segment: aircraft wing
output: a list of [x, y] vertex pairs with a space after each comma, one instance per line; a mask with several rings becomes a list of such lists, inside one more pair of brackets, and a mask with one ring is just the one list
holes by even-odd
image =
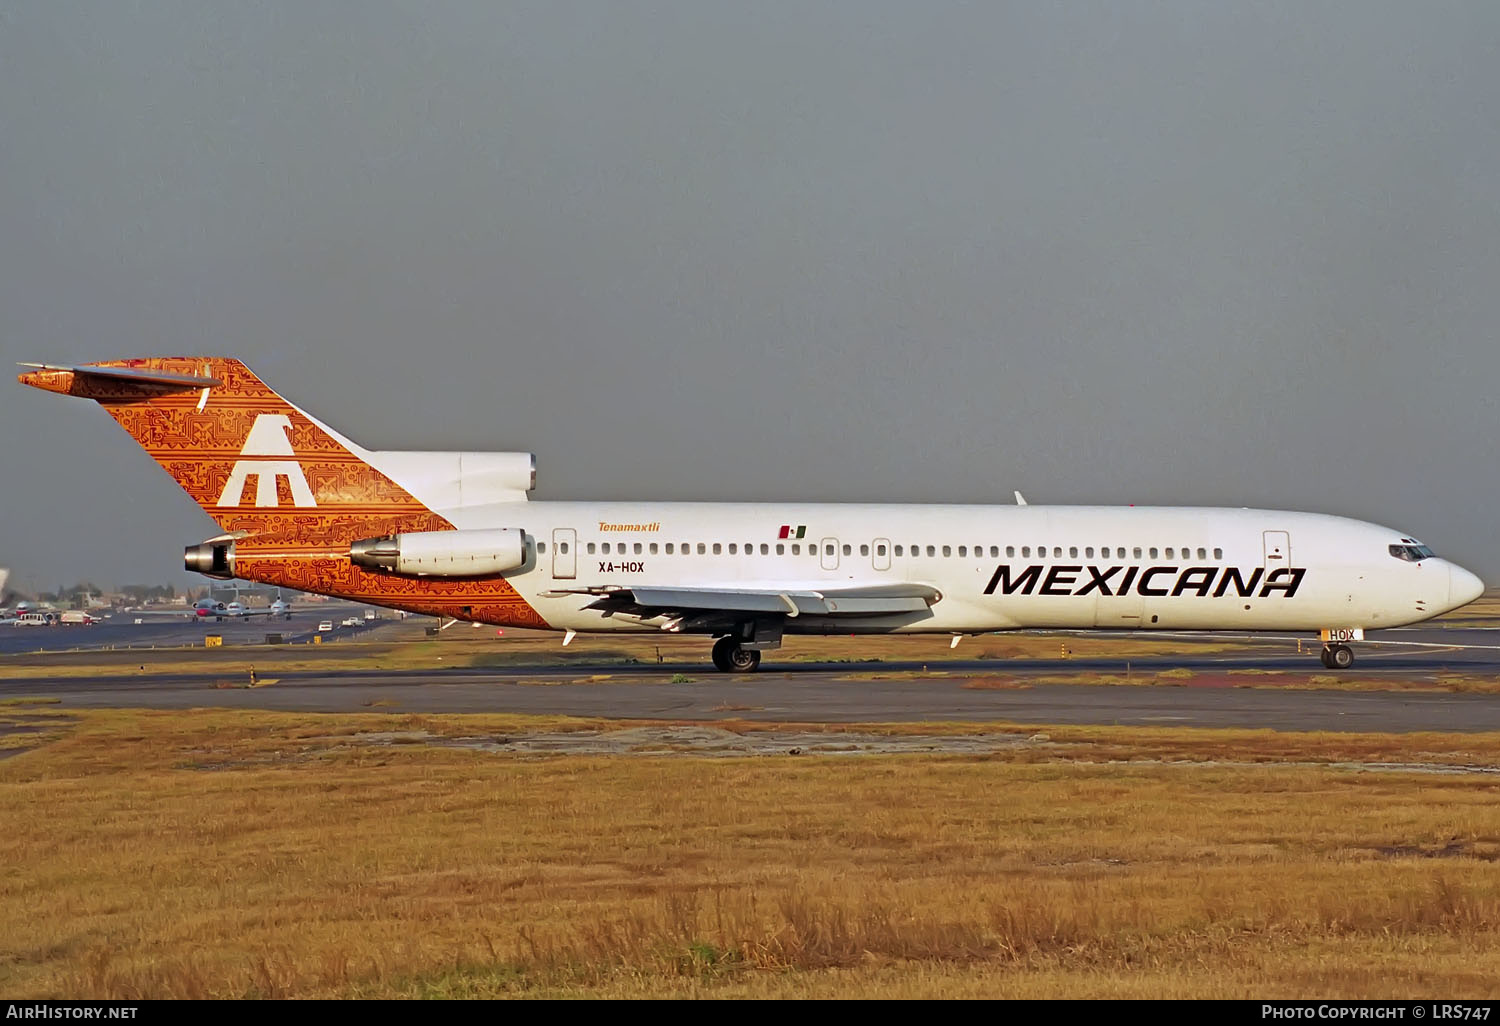
[[607, 615], [619, 612], [646, 618], [665, 615], [738, 617], [744, 614], [793, 617], [805, 615], [825, 617], [886, 615], [905, 613], [923, 613], [941, 597], [939, 590], [919, 583], [844, 589], [789, 588], [784, 590], [639, 586], [578, 588], [553, 591], [552, 595], [573, 594], [596, 597], [586, 608], [597, 609]]

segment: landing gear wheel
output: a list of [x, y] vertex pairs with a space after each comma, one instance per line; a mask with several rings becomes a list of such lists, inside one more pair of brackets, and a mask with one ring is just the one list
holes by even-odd
[[735, 639], [728, 637], [724, 637], [715, 641], [712, 650], [712, 660], [715, 668], [721, 672], [730, 672], [731, 668], [729, 652], [736, 646]]
[[1349, 646], [1340, 644], [1329, 646], [1324, 649], [1324, 663], [1327, 668], [1341, 670], [1348, 669], [1354, 661], [1354, 655], [1352, 650]]
[[735, 637], [722, 637], [715, 642], [712, 651], [712, 657], [715, 667], [722, 672], [753, 672], [758, 668], [761, 656], [759, 651], [741, 648]]
[[749, 650], [741, 648], [736, 645], [730, 652], [730, 668], [732, 672], [745, 673], [757, 671], [761, 658], [760, 650]]
[[1324, 647], [1320, 652], [1320, 660], [1324, 667], [1330, 669], [1334, 668], [1330, 660], [1328, 647]]

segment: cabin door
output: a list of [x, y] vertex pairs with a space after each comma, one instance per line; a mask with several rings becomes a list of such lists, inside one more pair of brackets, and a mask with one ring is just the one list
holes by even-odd
[[838, 542], [836, 538], [828, 537], [822, 539], [820, 543], [820, 557], [821, 565], [824, 570], [837, 570], [839, 565], [839, 559]]
[[572, 529], [555, 529], [552, 533], [552, 560], [553, 578], [558, 579], [574, 579], [576, 575], [576, 531]]
[[1289, 533], [1285, 531], [1264, 531], [1263, 535], [1264, 539], [1264, 563], [1266, 580], [1269, 580], [1274, 570], [1291, 567], [1291, 559]]

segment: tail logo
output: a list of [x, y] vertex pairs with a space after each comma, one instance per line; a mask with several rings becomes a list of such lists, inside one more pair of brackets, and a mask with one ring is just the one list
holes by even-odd
[[285, 414], [262, 414], [257, 416], [240, 453], [241, 457], [279, 457], [271, 459], [241, 459], [236, 462], [217, 503], [219, 507], [242, 505], [242, 499], [249, 476], [254, 475], [257, 479], [254, 503], [256, 507], [279, 507], [277, 478], [286, 477], [294, 507], [313, 507], [317, 505], [301, 466], [297, 461], [289, 438], [290, 420]]

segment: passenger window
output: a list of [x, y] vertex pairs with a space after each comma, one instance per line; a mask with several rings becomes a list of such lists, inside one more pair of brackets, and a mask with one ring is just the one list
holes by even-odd
[[1029, 558], [1031, 553], [1030, 546], [1022, 546], [1021, 553], [1023, 558]]
[[728, 547], [728, 551], [730, 555], [737, 554], [737, 550], [736, 543], [729, 543]]
[[1170, 547], [1165, 549], [1165, 558], [1169, 559], [1173, 558], [1174, 549]]
[[967, 554], [966, 550], [966, 546], [958, 546], [958, 556], [963, 559]]
[[1094, 548], [1091, 546], [1085, 548], [1085, 558], [1093, 558], [1094, 554]]
[[765, 555], [769, 554], [769, 547], [767, 543], [761, 543], [760, 548], [761, 555]]
[[665, 554], [669, 555], [674, 554], [674, 543], [665, 543]]
[[990, 556], [993, 558], [998, 558], [999, 554], [999, 547], [991, 545], [990, 548]]
[[846, 556], [851, 555], [852, 551], [850, 544], [846, 543], [842, 545], [842, 554]]
[[559, 554], [567, 554], [569, 550], [568, 542], [560, 542], [559, 545]]
[[540, 554], [546, 554], [546, 542], [538, 542], [536, 545], [536, 551]]
[[[697, 554], [705, 554], [706, 550], [705, 543], [697, 543]], [[717, 549], [717, 546], [714, 547]]]
[[935, 557], [936, 553], [935, 546], [929, 544], [926, 548], [926, 555], [929, 557]]
[[633, 546], [633, 552], [638, 555], [642, 553], [642, 543], [636, 542]]
[[1069, 558], [1076, 558], [1078, 554], [1078, 550], [1076, 546], [1071, 546], [1069, 549]]
[[830, 556], [835, 554], [835, 547], [832, 543], [825, 545], [825, 555], [830, 555]]
[[591, 555], [596, 554], [596, 544], [590, 541], [587, 545], [587, 553]]
[[884, 544], [878, 544], [876, 548], [876, 554], [880, 556], [885, 556], [887, 552], [887, 546]]
[[800, 555], [801, 551], [800, 543], [793, 543], [791, 547], [791, 551], [792, 555]]
[[1133, 547], [1133, 558], [1141, 559], [1142, 553], [1142, 549], [1139, 547]]
[[654, 542], [649, 544], [649, 553], [653, 555], [658, 554], [658, 544]]
[[947, 545], [942, 545], [942, 553], [943, 557], [950, 557], [952, 553], [951, 546]]
[[[1126, 549], [1123, 547], [1119, 547], [1117, 550], [1117, 558], [1122, 559], [1126, 558]], [[1139, 556], [1139, 550], [1135, 553]]]
[[718, 555], [722, 554], [722, 547], [721, 543], [712, 543], [712, 552], [714, 555]]
[[1158, 558], [1158, 549], [1155, 547], [1150, 547], [1149, 552], [1150, 558]]
[[1202, 547], [1197, 548], [1197, 558], [1201, 561], [1206, 559], [1207, 555], [1206, 550]]
[[903, 545], [894, 545], [894, 555], [897, 557], [903, 557]]
[[776, 554], [779, 556], [785, 554], [785, 545], [782, 543], [777, 543], [776, 548]]
[[1005, 551], [1007, 557], [1013, 558], [1015, 555], [1015, 546], [1007, 546]]
[[601, 544], [601, 552], [606, 555], [611, 553], [611, 544], [607, 542]]
[[860, 548], [860, 553], [863, 557], [869, 555], [869, 548], [868, 544], [862, 544]]
[[1217, 560], [1222, 560], [1223, 556], [1223, 550], [1217, 547], [1213, 549], [1214, 558]]

